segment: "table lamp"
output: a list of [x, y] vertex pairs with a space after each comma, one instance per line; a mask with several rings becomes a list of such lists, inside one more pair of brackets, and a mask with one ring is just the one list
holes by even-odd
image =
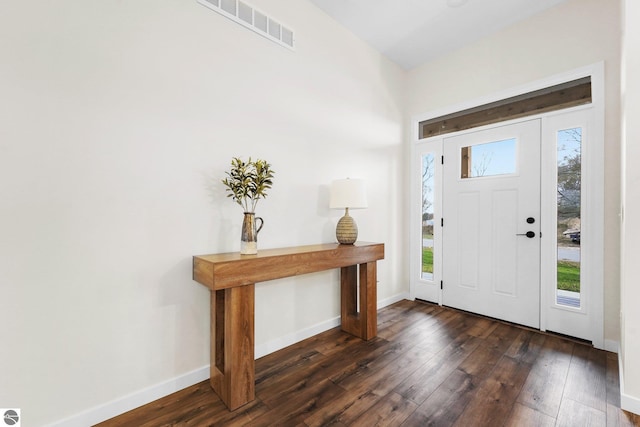
[[350, 245], [354, 244], [357, 239], [358, 231], [356, 223], [353, 218], [349, 215], [349, 209], [356, 209], [367, 208], [366, 189], [364, 180], [360, 179], [348, 179], [335, 180], [331, 183], [330, 198], [330, 209], [345, 209], [345, 215], [338, 221], [336, 229], [336, 238], [340, 244]]

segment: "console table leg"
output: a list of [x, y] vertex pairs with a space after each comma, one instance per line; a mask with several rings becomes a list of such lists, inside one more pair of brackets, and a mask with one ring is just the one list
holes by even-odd
[[356, 336], [360, 337], [357, 304], [357, 265], [342, 267], [340, 276], [341, 284], [341, 329], [344, 331]]
[[341, 268], [341, 326], [342, 330], [365, 340], [369, 340], [373, 338], [377, 335], [377, 285], [376, 262], [372, 262], [359, 265], [359, 297], [360, 301], [358, 306], [358, 266], [355, 265]]
[[243, 405], [255, 399], [255, 368], [254, 345], [254, 314], [255, 284], [214, 291], [211, 292], [211, 369], [210, 382], [212, 387], [231, 411]]
[[360, 324], [361, 338], [365, 340], [369, 340], [373, 338], [377, 335], [377, 269], [376, 262], [365, 263], [359, 265], [360, 271]]

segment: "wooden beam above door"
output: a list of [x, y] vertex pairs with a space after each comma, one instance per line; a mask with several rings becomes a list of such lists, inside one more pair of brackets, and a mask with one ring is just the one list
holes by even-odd
[[577, 106], [592, 103], [591, 84], [591, 77], [586, 77], [561, 84], [498, 101], [420, 122], [419, 125], [420, 139], [436, 136], [509, 120]]

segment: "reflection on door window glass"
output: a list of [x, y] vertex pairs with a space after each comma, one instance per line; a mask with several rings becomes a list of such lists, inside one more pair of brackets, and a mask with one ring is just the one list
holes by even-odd
[[582, 127], [557, 131], [557, 279], [556, 304], [579, 308], [581, 304], [580, 270], [581, 264], [581, 161]]
[[433, 235], [434, 217], [434, 176], [435, 168], [434, 155], [431, 153], [422, 156], [422, 226], [421, 235], [422, 248], [421, 277], [426, 280], [433, 280], [433, 255], [434, 239]]
[[461, 179], [510, 174], [516, 173], [516, 138], [469, 146], [461, 148]]

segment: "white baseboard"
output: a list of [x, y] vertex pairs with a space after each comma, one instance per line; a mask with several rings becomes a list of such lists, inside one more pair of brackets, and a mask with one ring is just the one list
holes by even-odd
[[310, 327], [276, 339], [260, 345], [256, 345], [255, 350], [255, 357], [259, 358], [279, 350], [303, 340], [340, 325], [340, 317], [338, 316]]
[[619, 352], [618, 355], [619, 372], [620, 394], [620, 407], [624, 410], [635, 414], [640, 415], [640, 398], [626, 394], [625, 390], [623, 368], [622, 358]]
[[619, 353], [619, 342], [617, 341], [605, 339], [604, 342], [604, 350], [615, 353]]
[[620, 400], [621, 408], [626, 411], [633, 413], [640, 416], [640, 400], [639, 398], [628, 395], [621, 391]]
[[[208, 379], [210, 375], [210, 367], [208, 365], [158, 384], [122, 397], [87, 410], [71, 417], [52, 423], [49, 427], [84, 427], [104, 421], [173, 393], [180, 390]], [[340, 325], [340, 317], [338, 316], [281, 338], [256, 346], [255, 351], [255, 357], [258, 358], [271, 353]], [[378, 309], [408, 298], [408, 293], [404, 293], [377, 302]]]
[[163, 382], [92, 408], [60, 421], [50, 424], [50, 427], [84, 427], [96, 424], [151, 402], [202, 381], [208, 379], [210, 375], [209, 365], [207, 365], [195, 370]]
[[[271, 353], [279, 350], [291, 345], [340, 325], [340, 317], [338, 316], [310, 327], [260, 345], [257, 345], [255, 349], [255, 357], [259, 358]], [[404, 299], [408, 299], [409, 295], [408, 293], [403, 293], [377, 302], [377, 309], [382, 308]]]
[[377, 309], [380, 309], [397, 302], [406, 299], [410, 299], [410, 293], [406, 292], [388, 298], [384, 300], [378, 301], [377, 305]]

